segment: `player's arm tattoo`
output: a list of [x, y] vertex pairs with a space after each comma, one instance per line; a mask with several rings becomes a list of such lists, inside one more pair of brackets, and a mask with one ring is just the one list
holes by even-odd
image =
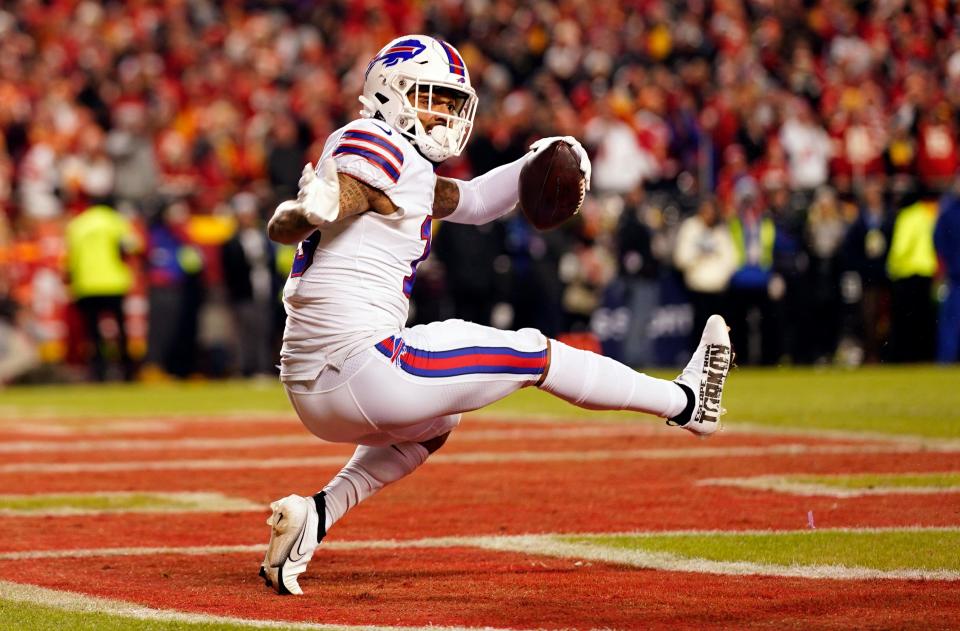
[[460, 200], [460, 193], [459, 188], [453, 180], [448, 178], [437, 177], [436, 182], [434, 199], [432, 212], [434, 219], [442, 219], [452, 214], [457, 207]]
[[368, 210], [384, 215], [388, 215], [396, 212], [397, 207], [385, 193], [351, 176], [340, 173], [339, 177], [340, 193], [340, 210], [338, 219], [342, 219], [359, 214]]
[[[336, 221], [360, 214], [369, 210], [385, 215], [395, 213], [397, 208], [386, 194], [350, 176], [340, 173], [338, 177], [339, 183], [339, 211]], [[319, 228], [307, 220], [302, 209], [290, 202], [290, 207], [277, 210], [268, 224], [268, 235], [271, 240], [284, 244], [297, 244]]]

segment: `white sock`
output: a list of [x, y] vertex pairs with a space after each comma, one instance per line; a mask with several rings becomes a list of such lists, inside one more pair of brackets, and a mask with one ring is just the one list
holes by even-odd
[[580, 407], [596, 410], [629, 410], [649, 413], [665, 418], [671, 418], [681, 413], [687, 405], [686, 395], [680, 387], [671, 381], [651, 377], [604, 356], [571, 347], [555, 340], [550, 339], [550, 362], [547, 376], [539, 388]]
[[406, 476], [426, 461], [429, 454], [426, 448], [417, 443], [403, 443], [386, 447], [358, 446], [353, 456], [343, 468], [324, 489], [326, 496], [326, 513], [325, 530], [327, 531], [349, 510], [361, 502], [373, 495], [385, 486]]

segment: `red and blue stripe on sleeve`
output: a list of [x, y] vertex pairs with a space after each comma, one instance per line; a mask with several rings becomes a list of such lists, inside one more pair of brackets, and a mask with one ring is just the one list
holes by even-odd
[[540, 375], [546, 370], [547, 350], [527, 352], [507, 347], [469, 347], [440, 351], [431, 351], [414, 348], [404, 344], [400, 338], [389, 337], [377, 344], [375, 348], [407, 373], [417, 376], [430, 378], [447, 377], [474, 374], [495, 374]]
[[334, 156], [343, 155], [354, 155], [362, 158], [385, 173], [392, 182], [397, 183], [404, 160], [403, 152], [392, 142], [380, 135], [373, 132], [358, 130], [347, 130], [341, 137], [333, 153]]

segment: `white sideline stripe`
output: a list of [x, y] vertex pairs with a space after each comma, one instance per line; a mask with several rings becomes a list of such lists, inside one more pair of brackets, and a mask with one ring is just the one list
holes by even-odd
[[136, 433], [168, 433], [187, 427], [208, 423], [216, 423], [288, 425], [295, 427], [302, 427], [300, 421], [294, 416], [278, 412], [263, 412], [208, 414], [200, 415], [184, 413], [172, 413], [161, 417], [128, 415], [112, 419], [99, 417], [64, 417], [62, 413], [53, 413], [48, 416], [20, 416], [11, 421], [3, 420], [3, 409], [0, 405], [0, 432], [12, 432], [28, 435], [51, 436], [85, 436], [105, 434]]
[[824, 483], [814, 483], [793, 481], [789, 477], [768, 475], [763, 476], [720, 478], [703, 479], [696, 483], [702, 486], [726, 486], [754, 490], [771, 491], [800, 496], [818, 496], [840, 498], [851, 498], [864, 496], [901, 494], [916, 495], [927, 495], [960, 493], [960, 485], [940, 486], [880, 486], [856, 489], [839, 487]]
[[[308, 434], [283, 434], [236, 438], [129, 439], [103, 439], [60, 441], [22, 441], [0, 442], [0, 453], [42, 453], [106, 451], [180, 450], [192, 450], [215, 449], [219, 450], [298, 445], [315, 445], [319, 440]], [[649, 435], [633, 425], [545, 429], [459, 430], [454, 435], [457, 442], [468, 442], [568, 438], [616, 437]]]
[[[12, 421], [0, 420], [0, 431], [10, 431], [30, 435], [68, 436], [134, 432], [165, 433], [205, 422], [246, 424], [250, 423], [301, 426], [297, 418], [290, 413], [265, 411], [206, 413], [202, 416], [183, 412], [171, 413], [162, 417], [129, 415], [112, 420], [100, 418], [64, 418], [61, 411], [53, 410], [46, 413], [15, 417], [18, 412], [16, 408], [0, 406], [0, 417], [7, 416], [17, 419]], [[960, 440], [918, 435], [818, 428], [772, 426], [748, 421], [729, 421], [722, 426], [720, 431], [740, 435], [744, 434], [896, 443], [930, 446], [947, 444], [960, 450]], [[471, 423], [524, 424], [528, 425], [547, 424], [571, 425], [588, 423], [603, 426], [628, 426], [635, 429], [630, 434], [659, 435], [675, 433], [677, 431], [649, 418], [639, 422], [631, 420], [627, 413], [596, 412], [588, 418], [552, 413], [515, 412], [485, 409], [467, 414]]]
[[169, 433], [176, 430], [177, 425], [171, 422], [156, 420], [150, 420], [142, 423], [133, 421], [111, 422], [96, 421], [92, 424], [81, 427], [73, 427], [65, 425], [42, 423], [26, 423], [0, 424], [0, 431], [37, 436], [54, 436], [59, 437], [85, 435], [115, 434], [132, 432], [141, 433]]
[[[785, 456], [865, 454], [957, 453], [959, 449], [949, 445], [924, 447], [894, 444], [866, 445], [824, 445], [785, 444], [761, 446], [722, 447], [661, 448], [621, 450], [480, 452], [456, 454], [440, 454], [430, 459], [431, 464], [531, 463], [536, 462], [586, 462], [620, 460], [659, 460], [668, 459], [753, 457], [777, 455]], [[0, 474], [21, 473], [52, 474], [138, 471], [268, 469], [283, 467], [322, 467], [343, 465], [346, 456], [317, 456], [294, 458], [235, 459], [178, 459], [145, 461], [60, 463], [54, 462], [25, 462], [0, 465]]]
[[481, 628], [445, 626], [414, 627], [328, 624], [275, 620], [258, 620], [194, 613], [186, 613], [173, 610], [157, 609], [118, 600], [0, 580], [0, 599], [54, 608], [66, 611], [117, 616], [139, 620], [159, 621], [181, 623], [230, 624], [250, 628], [335, 631], [339, 630], [360, 631], [481, 631]]
[[163, 513], [168, 514], [204, 512], [234, 512], [264, 510], [264, 506], [246, 499], [230, 497], [218, 492], [172, 492], [135, 491], [131, 492], [87, 492], [5, 495], [0, 495], [0, 505], [6, 502], [24, 499], [59, 498], [86, 498], [90, 497], [121, 498], [145, 497], [159, 501], [177, 502], [182, 506], [158, 505], [151, 505], [132, 507], [120, 507], [103, 509], [81, 508], [68, 506], [42, 509], [12, 508], [0, 508], [0, 516], [25, 517], [88, 516], [96, 515], [121, 514]]
[[[880, 570], [868, 568], [827, 565], [781, 565], [746, 562], [723, 562], [684, 557], [669, 553], [619, 549], [606, 546], [562, 541], [561, 537], [627, 537], [702, 536], [728, 536], [811, 533], [809, 530], [751, 530], [747, 531], [683, 530], [656, 532], [538, 534], [534, 535], [441, 537], [410, 540], [380, 540], [329, 542], [323, 544], [323, 549], [338, 550], [407, 549], [469, 547], [502, 552], [515, 552], [531, 555], [592, 560], [647, 569], [728, 575], [756, 575], [818, 579], [862, 580], [875, 579], [960, 581], [960, 572], [951, 570]], [[266, 544], [219, 546], [115, 548], [10, 552], [0, 554], [0, 561], [16, 561], [46, 559], [172, 555], [258, 554], [266, 550]], [[842, 528], [817, 530], [822, 533], [957, 532], [957, 528], [890, 527], [886, 528]]]
[[942, 438], [910, 434], [885, 433], [866, 431], [845, 430], [821, 428], [785, 427], [764, 425], [757, 423], [736, 421], [724, 425], [721, 429], [737, 435], [754, 435], [815, 438], [840, 440], [884, 442], [927, 446], [942, 445], [947, 445], [960, 448], [960, 440], [948, 438]]

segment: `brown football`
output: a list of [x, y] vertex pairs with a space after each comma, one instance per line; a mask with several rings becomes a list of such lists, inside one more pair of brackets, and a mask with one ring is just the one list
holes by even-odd
[[579, 161], [571, 148], [565, 142], [557, 141], [539, 153], [524, 165], [519, 176], [519, 198], [521, 210], [530, 223], [539, 230], [548, 230], [556, 227], [578, 212], [583, 202], [585, 193], [585, 181], [579, 167]]

